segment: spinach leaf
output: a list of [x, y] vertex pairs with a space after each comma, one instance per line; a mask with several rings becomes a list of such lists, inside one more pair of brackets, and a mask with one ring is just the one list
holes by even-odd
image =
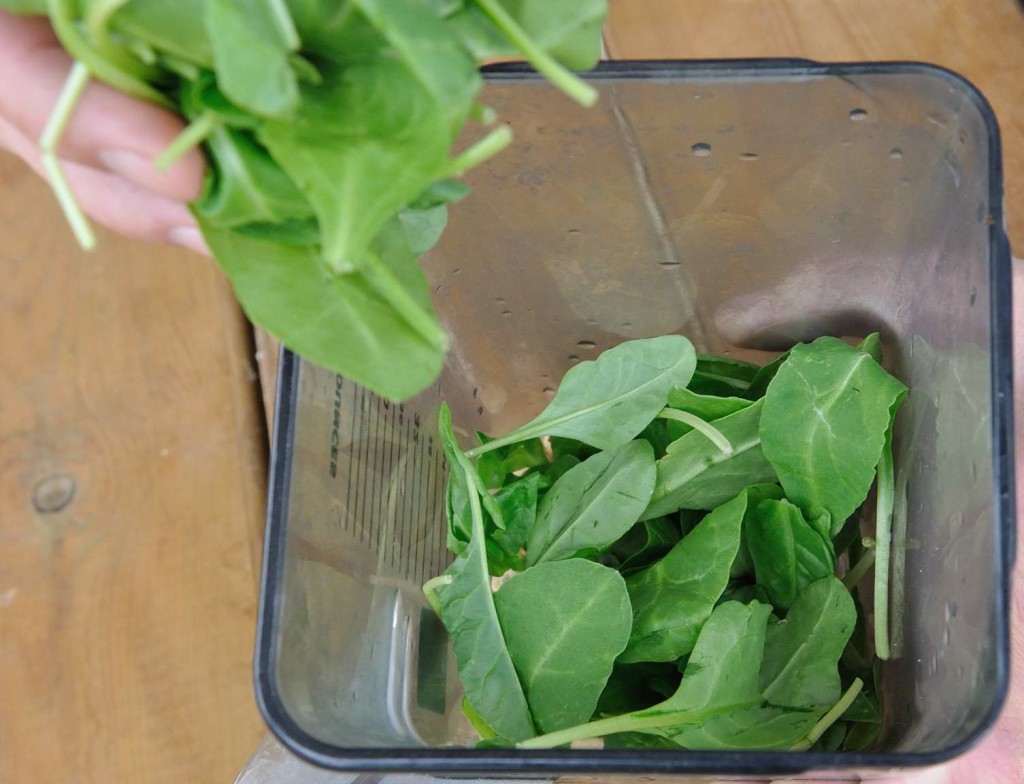
[[[724, 397], [720, 396], [699, 394], [690, 389], [683, 387], [677, 387], [669, 392], [668, 405], [673, 408], [693, 414], [708, 422], [716, 420], [750, 406], [753, 402], [743, 398], [730, 396]], [[681, 424], [671, 423], [670, 428], [676, 439], [692, 429]]]
[[581, 552], [601, 550], [613, 544], [635, 523], [649, 501], [655, 479], [655, 464], [652, 447], [647, 442], [636, 440], [612, 451], [600, 452], [567, 471], [552, 486], [539, 505], [536, 523], [528, 539], [526, 561], [527, 566], [571, 557]]
[[865, 692], [859, 692], [849, 706], [841, 716], [844, 721], [863, 723], [879, 723], [881, 720], [881, 712], [879, 707], [875, 698]]
[[713, 422], [713, 426], [727, 438], [733, 448], [732, 454], [725, 454], [699, 432], [691, 432], [671, 444], [665, 456], [657, 461], [657, 480], [650, 504], [640, 519], [648, 519], [664, 515], [680, 509], [711, 509], [731, 498], [748, 485], [776, 480], [775, 471], [762, 453], [760, 427], [762, 402], [756, 403]]
[[677, 746], [695, 750], [774, 749], [789, 749], [809, 732], [817, 720], [818, 713], [792, 710], [770, 706], [754, 706], [711, 718], [705, 723], [681, 725], [667, 734]]
[[454, 142], [471, 112], [482, 83], [473, 56], [466, 50], [452, 26], [440, 18], [436, 11], [418, 0], [351, 0], [384, 36], [390, 45], [392, 53], [405, 64], [448, 121], [447, 144]]
[[469, 188], [462, 183], [451, 179], [442, 179], [434, 182], [418, 197], [408, 206], [414, 209], [424, 209], [459, 202], [469, 194]]
[[540, 476], [533, 472], [501, 488], [494, 495], [494, 500], [500, 510], [505, 528], [490, 532], [490, 539], [497, 544], [504, 556], [496, 565], [501, 573], [508, 569], [522, 570], [524, 564], [520, 552], [524, 546], [536, 520]]
[[[477, 469], [486, 487], [494, 489], [502, 486], [511, 473], [524, 469], [547, 466], [548, 462], [541, 439], [534, 439], [483, 454], [477, 460]], [[481, 444], [492, 440], [482, 433], [477, 434]]]
[[176, 58], [194, 65], [209, 68], [213, 68], [213, 54], [211, 42], [208, 36], [204, 12], [207, 0], [178, 0], [171, 4], [163, 0], [132, 0], [116, 6], [109, 18], [109, 28], [124, 36], [146, 42], [154, 50], [172, 55]]
[[596, 453], [600, 450], [575, 439], [556, 436], [552, 436], [547, 439], [550, 446], [552, 455], [554, 459], [564, 455], [571, 455], [583, 460]]
[[831, 576], [835, 571], [835, 559], [830, 542], [811, 527], [798, 507], [786, 500], [764, 500], [757, 505], [745, 523], [746, 542], [753, 561], [757, 582], [767, 593], [776, 608], [787, 610], [807, 585], [819, 579]]
[[792, 746], [792, 750], [796, 751], [809, 749], [817, 745], [824, 734], [834, 727], [844, 713], [862, 689], [864, 683], [859, 679], [855, 679], [850, 686], [842, 695], [838, 701], [821, 717], [809, 731], [806, 736]]
[[754, 401], [763, 398], [767, 390], [768, 386], [777, 374], [779, 369], [788, 359], [791, 353], [792, 349], [790, 349], [759, 369], [749, 386], [743, 394], [744, 398]]
[[318, 61], [328, 61], [339, 64], [391, 55], [388, 42], [382, 33], [351, 0], [286, 0], [290, 12], [302, 42], [303, 51]]
[[671, 736], [682, 725], [700, 725], [716, 717], [759, 705], [762, 699], [758, 683], [758, 670], [765, 644], [765, 629], [770, 609], [767, 605], [730, 603], [718, 606], [704, 625], [676, 693], [653, 707], [576, 726], [519, 743], [519, 748], [549, 748], [573, 741], [618, 733], [642, 732]]
[[[218, 86], [214, 72], [202, 69], [194, 79], [185, 81], [181, 86], [180, 99], [184, 115], [191, 121], [198, 119], [202, 114], [211, 114], [216, 121], [215, 127], [237, 130], [251, 131], [262, 123], [263, 119], [232, 103]], [[261, 150], [265, 156], [267, 151]]]
[[467, 698], [464, 697], [461, 704], [461, 708], [464, 715], [470, 724], [483, 741], [489, 740], [497, 738], [497, 734], [477, 712], [472, 706]]
[[[323, 258], [329, 268], [338, 273], [354, 272], [366, 264], [367, 248], [381, 227], [400, 209], [415, 198], [446, 171], [453, 122], [445, 105], [439, 103], [423, 86], [413, 69], [399, 60], [375, 59], [338, 66], [324, 65], [322, 84], [303, 85], [297, 109], [287, 120], [269, 120], [257, 130], [260, 141], [313, 205], [321, 225]], [[470, 62], [462, 64], [467, 82], [476, 83], [477, 75]]]
[[[446, 508], [449, 520], [448, 547], [458, 554], [464, 550], [472, 535], [472, 518], [471, 511], [473, 498], [478, 498], [493, 526], [503, 532], [506, 527], [502, 508], [497, 499], [487, 491], [473, 465], [460, 448], [454, 433], [450, 409], [447, 404], [441, 404], [438, 415], [438, 430], [441, 443], [450, 471], [446, 493]], [[507, 499], [510, 510], [514, 511], [515, 497], [510, 493]], [[511, 537], [519, 536], [518, 529]], [[485, 535], [489, 527], [485, 524]], [[488, 545], [493, 541], [487, 538]], [[499, 574], [506, 570], [502, 568]]]
[[611, 749], [680, 749], [681, 747], [668, 738], [640, 732], [626, 732], [622, 733], [614, 733], [604, 737], [604, 748]]
[[523, 687], [537, 729], [542, 732], [553, 732], [588, 721], [612, 671], [614, 660], [625, 646], [629, 636], [631, 617], [630, 605], [624, 582], [617, 572], [590, 561], [573, 559], [537, 565], [513, 577], [494, 594], [494, 603], [509, 652]]
[[728, 396], [742, 393], [747, 389], [759, 370], [758, 366], [745, 362], [724, 357], [699, 354], [697, 358], [697, 364], [691, 386], [693, 392], [710, 396]]
[[572, 438], [600, 449], [614, 449], [632, 440], [664, 407], [669, 390], [688, 381], [695, 365], [695, 355], [691, 342], [678, 334], [626, 342], [604, 352], [595, 360], [582, 362], [568, 370], [551, 402], [538, 417], [508, 434], [471, 450], [472, 457], [515, 442], [546, 435]]
[[774, 484], [757, 484], [746, 488], [747, 505], [741, 530], [741, 541], [737, 555], [730, 569], [730, 580], [748, 576], [754, 574], [754, 564], [747, 541], [747, 532], [750, 525], [750, 520], [759, 504], [768, 499], [780, 500], [783, 496], [781, 488]]
[[718, 603], [723, 603], [727, 601], [737, 601], [745, 604], [755, 601], [771, 606], [771, 602], [767, 594], [762, 587], [756, 584], [749, 584], [745, 585], [739, 585], [733, 588], [728, 588], [723, 594]]
[[[267, 224], [274, 226], [313, 218], [312, 209], [294, 184], [266, 152], [248, 133], [220, 127], [213, 130], [207, 140], [210, 163], [216, 174], [209, 182], [207, 189], [194, 208], [207, 222], [234, 229], [254, 224]], [[312, 242], [299, 244], [315, 244], [319, 236], [319, 230], [314, 226]]]
[[560, 478], [571, 469], [581, 464], [582, 461], [576, 456], [568, 454], [564, 454], [555, 459], [552, 463], [542, 467], [537, 471], [541, 478], [540, 488], [543, 490], [549, 489]]
[[[628, 664], [616, 663], [598, 702], [594, 714], [593, 719], [614, 715], [618, 715], [648, 708], [664, 701], [665, 697], [660, 688], [663, 684], [672, 683], [670, 694], [674, 693], [679, 685], [681, 674], [674, 663], [642, 663]], [[656, 683], [659, 688], [653, 688]]]
[[449, 462], [450, 473], [445, 492], [446, 512], [448, 523], [446, 538], [446, 548], [458, 555], [464, 552], [470, 540], [472, 528], [469, 496], [471, 492], [467, 484], [464, 472], [460, 470], [458, 464], [453, 461]]
[[727, 397], [743, 394], [758, 370], [757, 365], [727, 358], [700, 354], [697, 358], [697, 366], [688, 387], [690, 391], [696, 394], [709, 397]]
[[[469, 117], [491, 123], [495, 113], [483, 111], [476, 101], [482, 82], [468, 29], [473, 27], [510, 54], [522, 54], [564, 91], [589, 106], [598, 94], [565, 67], [592, 67], [599, 53], [606, 0], [289, 0], [105, 0], [38, 2], [31, 0], [0, 0], [0, 4], [25, 13], [47, 14], [60, 41], [76, 61], [67, 81], [71, 89], [94, 77], [128, 94], [181, 112], [192, 122], [157, 160], [167, 166], [188, 149], [201, 144], [213, 163], [202, 201], [192, 206], [205, 216], [204, 232], [233, 235], [209, 243], [251, 317], [309, 360], [345, 375], [363, 359], [351, 360], [347, 326], [359, 325], [358, 355], [369, 342], [397, 346], [381, 356], [374, 370], [353, 378], [385, 396], [400, 399], [420, 391], [436, 376], [446, 340], [428, 305], [406, 290], [419, 269], [395, 269], [408, 264], [407, 254], [381, 260], [377, 244], [398, 225], [413, 256], [432, 246], [445, 226], [446, 204], [466, 192], [450, 181], [498, 151], [512, 138], [504, 124], [452, 158], [449, 154]], [[56, 146], [82, 90], [70, 89], [56, 108], [46, 138], [48, 160], [55, 161], [53, 187], [80, 243], [91, 248], [95, 237], [49, 148]], [[392, 312], [379, 323], [350, 290], [368, 284]], [[392, 338], [395, 313], [425, 340], [422, 345]], [[331, 275], [358, 273], [365, 279], [337, 286]], [[283, 268], [296, 267], [294, 291], [273, 290], [290, 282]], [[442, 203], [426, 204], [423, 196], [444, 191]], [[324, 280], [318, 291], [311, 285], [314, 271]], [[259, 269], [266, 257], [271, 270]]]
[[[852, 606], [845, 606], [842, 597], [850, 598], [834, 578], [825, 578], [807, 588], [783, 622], [768, 625], [763, 639], [763, 658], [757, 684], [768, 704], [763, 704], [751, 698], [750, 703], [735, 710], [709, 716], [705, 722], [682, 722], [659, 730], [679, 746], [694, 749], [790, 748], [813, 730], [824, 712], [839, 700], [840, 688], [836, 662], [848, 635], [847, 624]], [[656, 706], [647, 713], [659, 710], [660, 706]]]
[[[808, 510], [789, 497], [760, 446], [767, 409], [805, 363], [804, 353], [856, 360], [849, 374], [860, 384], [860, 362], [875, 362], [866, 351], [817, 343], [793, 348], [761, 399], [721, 401], [667, 385], [661, 395], [695, 411], [677, 410], [704, 423], [698, 410], [737, 452], [727, 457], [701, 431], [690, 432], [669, 444], [657, 462], [651, 441], [665, 436], [649, 421], [640, 428], [641, 438], [608, 449], [577, 433], [540, 440], [543, 430], [502, 444], [483, 437], [477, 466], [457, 446], [446, 407], [440, 414], [446, 455], [462, 470], [462, 484], [449, 483], [452, 520], [459, 520], [461, 559], [469, 558], [478, 526], [484, 532], [485, 571], [517, 570], [493, 600], [508, 650], [539, 737], [511, 738], [481, 713], [482, 728], [495, 734], [488, 747], [551, 748], [590, 738], [605, 737], [607, 747], [712, 749], [813, 749], [861, 748], [875, 738], [881, 719], [873, 694], [860, 692], [874, 675], [867, 654], [864, 610], [836, 575], [834, 535], [854, 560], [861, 553], [855, 508], [837, 527], [834, 506]], [[902, 397], [899, 385], [885, 414], [884, 446], [877, 462], [879, 531], [883, 533], [893, 485], [888, 447], [893, 415]], [[588, 582], [587, 567], [606, 581], [611, 574], [622, 598], [610, 601], [614, 645], [602, 649], [604, 628], [597, 588]], [[453, 578], [446, 574], [424, 587], [434, 606]], [[809, 414], [826, 422], [828, 406], [812, 397]], [[515, 620], [507, 620], [501, 597], [512, 597]], [[847, 577], [852, 584], [871, 559], [871, 553]], [[836, 367], [825, 360], [824, 386]], [[587, 425], [604, 432], [608, 423], [596, 419]], [[495, 509], [493, 521], [482, 507], [489, 502]], [[650, 514], [660, 501], [668, 514]], [[794, 452], [808, 448], [799, 435]], [[596, 662], [584, 661], [597, 644]]]
[[[398, 229], [387, 229], [375, 242], [381, 266], [348, 275], [337, 275], [326, 266], [314, 248], [284, 245], [253, 239], [219, 227], [201, 215], [197, 215], [203, 237], [232, 281], [236, 295], [247, 315], [309, 360], [329, 366], [380, 395], [394, 399], [406, 399], [428, 386], [440, 370], [444, 361], [445, 340], [442, 333], [410, 323], [418, 318], [436, 324], [429, 307], [426, 281]], [[406, 312], [395, 306], [395, 293], [414, 304]], [[346, 336], [344, 356], [338, 355], [338, 334]], [[394, 288], [390, 296], [380, 293], [386, 286]]]
[[841, 691], [837, 664], [854, 628], [856, 613], [850, 594], [836, 577], [828, 577], [809, 584], [799, 595], [782, 622], [768, 626], [760, 682], [765, 698], [772, 705], [800, 710], [827, 709], [838, 701]]
[[[491, 591], [484, 544], [485, 535], [480, 496], [470, 491], [471, 531], [470, 540], [466, 549], [445, 572], [446, 582], [435, 588], [440, 616], [452, 639], [454, 654], [467, 699], [481, 719], [500, 736], [516, 741], [535, 736], [535, 730], [525, 694], [508, 648]], [[472, 487], [476, 470], [464, 460], [455, 469], [465, 473], [467, 487]]]
[[432, 207], [416, 209], [407, 207], [398, 212], [398, 217], [407, 241], [412, 251], [417, 255], [421, 255], [434, 246], [439, 239], [447, 223], [447, 207], [443, 205], [432, 206]]
[[206, 0], [204, 22], [211, 45], [218, 86], [232, 102], [257, 115], [272, 117], [285, 117], [297, 106], [299, 98], [298, 78], [292, 67], [291, 55], [299, 49], [300, 40], [284, 0], [262, 0], [241, 4], [233, 0]]
[[846, 751], [862, 751], [873, 745], [881, 731], [881, 723], [872, 724], [864, 723], [851, 725], [847, 733], [843, 746]]
[[[585, 0], [574, 2], [552, 2], [548, 0], [500, 0], [500, 4], [508, 14], [536, 44], [560, 63], [575, 70], [588, 70], [599, 60], [601, 31], [607, 12], [606, 4], [601, 0]], [[479, 4], [470, 1], [463, 4], [463, 8], [451, 16], [451, 21], [457, 28], [463, 40], [479, 60], [517, 54], [519, 50], [487, 15]]]
[[881, 368], [870, 356], [834, 338], [821, 338], [810, 344], [796, 346], [769, 386], [765, 396], [760, 431], [765, 456], [775, 469], [787, 496], [811, 517], [829, 511], [835, 532], [866, 498], [874, 476], [894, 408], [905, 394], [906, 387]]
[[677, 425], [675, 423], [663, 418], [655, 418], [637, 436], [647, 441], [652, 445], [656, 458], [659, 459], [664, 456], [668, 448], [680, 436], [670, 434], [670, 425]]
[[738, 552], [741, 524], [748, 505], [745, 492], [711, 512], [662, 559], [650, 567], [630, 575], [625, 579], [635, 615], [629, 644], [619, 659], [624, 663], [646, 661], [672, 661], [691, 652], [703, 627], [728, 583], [730, 568]]
[[876, 332], [869, 335], [857, 346], [857, 350], [870, 356], [881, 366], [883, 357], [881, 339], [879, 333]]
[[681, 538], [681, 532], [678, 524], [667, 517], [638, 522], [607, 550], [604, 555], [614, 559], [620, 572], [626, 574], [649, 565], [664, 556]]
[[712, 397], [731, 397], [739, 395], [744, 395], [747, 388], [746, 384], [733, 379], [725, 379], [696, 371], [686, 388], [696, 394]]
[[841, 749], [847, 733], [847, 724], [844, 722], [840, 722], [828, 728], [817, 743], [812, 747], [814, 750], [834, 752]]
[[671, 717], [673, 723], [685, 723], [678, 720], [688, 715], [691, 724], [693, 714], [703, 714], [702, 718], [740, 706], [753, 706], [761, 702], [761, 692], [758, 679], [758, 669], [764, 651], [766, 629], [771, 607], [757, 603], [743, 605], [737, 602], [727, 602], [714, 609], [703, 628], [687, 664], [679, 688], [673, 696], [658, 705], [633, 715], [640, 718], [678, 714]]

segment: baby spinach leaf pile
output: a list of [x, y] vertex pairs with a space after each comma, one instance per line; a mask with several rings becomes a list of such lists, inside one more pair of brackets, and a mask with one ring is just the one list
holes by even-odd
[[468, 193], [457, 177], [508, 145], [512, 132], [502, 124], [453, 157], [450, 152], [469, 120], [495, 124], [494, 112], [476, 102], [482, 84], [477, 66], [492, 56], [521, 55], [558, 87], [586, 106], [596, 101], [596, 92], [566, 69], [592, 68], [599, 56], [606, 0], [249, 0], [0, 0], [0, 6], [19, 13], [47, 14], [60, 41], [76, 62], [40, 142], [50, 182], [82, 246], [92, 247], [95, 238], [68, 185], [56, 153], [62, 131], [89, 79], [97, 78], [126, 93], [179, 112], [191, 123], [157, 162], [164, 167], [199, 143], [210, 163], [205, 191], [193, 207], [204, 237], [249, 317], [307, 358], [392, 399], [406, 399], [430, 385], [441, 369], [448, 340], [433, 310], [417, 258], [437, 241], [446, 223], [446, 206]]
[[[860, 749], [870, 744], [880, 728], [874, 661], [889, 656], [886, 614], [888, 565], [882, 552], [893, 510], [891, 426], [907, 389], [881, 366], [880, 344], [874, 334], [856, 347], [831, 336], [797, 345], [766, 367], [697, 354], [686, 337], [674, 335], [626, 342], [570, 369], [544, 412], [501, 438], [478, 434], [478, 444], [464, 451], [456, 439], [447, 405], [440, 412], [440, 436], [451, 469], [447, 486], [448, 544], [457, 558], [423, 589], [449, 631], [465, 695], [463, 710], [487, 746], [542, 749], [603, 737], [606, 747], [713, 749]], [[873, 563], [877, 574], [875, 636], [869, 641], [860, 583]], [[866, 499], [876, 484], [877, 555], [872, 540], [859, 536]]]

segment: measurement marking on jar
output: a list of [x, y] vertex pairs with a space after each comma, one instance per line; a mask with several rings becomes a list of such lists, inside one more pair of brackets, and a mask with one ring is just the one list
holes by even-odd
[[447, 517], [444, 510], [446, 466], [442, 462], [440, 444], [432, 433], [422, 431], [421, 415], [407, 405], [388, 402], [350, 381], [331, 375], [320, 392], [325, 396], [325, 430], [328, 437], [326, 467], [337, 488], [332, 495], [331, 516], [355, 543], [364, 545], [377, 554], [377, 563], [384, 572], [420, 583], [446, 568]]

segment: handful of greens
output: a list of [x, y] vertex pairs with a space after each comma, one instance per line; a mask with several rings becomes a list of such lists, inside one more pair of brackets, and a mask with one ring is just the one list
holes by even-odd
[[590, 106], [597, 93], [566, 69], [592, 68], [599, 56], [606, 0], [127, 0], [0, 0], [0, 7], [22, 13], [46, 14], [75, 64], [40, 142], [50, 182], [82, 246], [89, 248], [96, 241], [71, 192], [56, 155], [60, 136], [88, 79], [97, 78], [126, 93], [180, 112], [191, 124], [157, 162], [166, 167], [190, 147], [201, 144], [211, 171], [202, 197], [192, 206], [204, 236], [248, 316], [302, 355], [391, 399], [406, 399], [430, 385], [441, 369], [448, 340], [434, 313], [417, 257], [436, 243], [446, 223], [446, 205], [465, 196], [468, 189], [454, 179], [508, 145], [512, 132], [502, 124], [453, 158], [449, 152], [470, 119], [493, 125], [495, 112], [477, 103], [480, 63], [493, 56], [520, 54], [573, 99]]
[[[860, 749], [872, 741], [880, 725], [871, 653], [888, 658], [887, 562], [883, 553], [893, 509], [892, 422], [907, 389], [881, 367], [880, 343], [874, 334], [856, 348], [830, 336], [796, 346], [764, 368], [720, 357], [698, 356], [686, 337], [672, 335], [622, 344], [570, 369], [548, 407], [531, 422], [464, 452], [456, 441], [448, 408], [441, 409], [440, 432], [451, 471], [447, 488], [448, 544], [458, 558], [423, 589], [449, 631], [465, 693], [463, 709], [487, 745], [550, 748], [600, 736], [606, 746], [705, 749]], [[869, 646], [858, 584], [875, 563], [875, 645]], [[859, 538], [859, 510], [875, 483], [877, 553]], [[492, 577], [507, 577], [494, 591]]]

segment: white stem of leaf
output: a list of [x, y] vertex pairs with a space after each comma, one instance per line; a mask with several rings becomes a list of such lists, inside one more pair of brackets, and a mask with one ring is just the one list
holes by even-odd
[[730, 442], [718, 429], [691, 413], [671, 408], [665, 408], [658, 414], [657, 418], [673, 420], [686, 424], [701, 433], [711, 441], [726, 455], [731, 455], [734, 451]]
[[526, 58], [535, 69], [555, 85], [583, 106], [590, 107], [596, 102], [598, 95], [596, 89], [582, 80], [559, 63], [537, 44], [506, 10], [498, 0], [475, 0], [476, 4], [492, 22], [495, 26]]
[[814, 726], [808, 733], [806, 737], [793, 746], [791, 750], [798, 751], [810, 749], [833, 724], [840, 719], [848, 709], [862, 689], [864, 684], [860, 678], [855, 678], [847, 690], [836, 703]]
[[437, 588], [449, 585], [452, 581], [451, 575], [445, 574], [441, 574], [429, 580], [423, 585], [422, 590], [428, 602], [436, 614], [440, 617], [441, 613], [441, 608], [439, 600], [436, 594]]
[[155, 161], [155, 167], [160, 171], [166, 171], [186, 153], [203, 142], [217, 128], [218, 120], [216, 114], [211, 111], [206, 111], [188, 125], [160, 154]]
[[90, 78], [90, 71], [83, 63], [75, 61], [70, 71], [56, 103], [47, 121], [39, 141], [42, 164], [56, 198], [80, 246], [87, 251], [96, 246], [96, 238], [89, 221], [82, 210], [70, 186], [57, 153], [64, 130]]
[[891, 435], [887, 434], [885, 443], [878, 463], [876, 497], [877, 501], [874, 594], [874, 634], [876, 655], [883, 660], [890, 659], [889, 626], [889, 568], [891, 531], [894, 496], [894, 471], [891, 444]]

